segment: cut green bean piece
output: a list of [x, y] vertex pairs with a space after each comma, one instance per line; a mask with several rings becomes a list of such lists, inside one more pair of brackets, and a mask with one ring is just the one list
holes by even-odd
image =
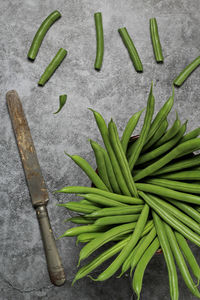
[[40, 79], [38, 83], [39, 86], [44, 86], [45, 84], [53, 74], [58, 67], [64, 59], [67, 54], [67, 51], [64, 49], [62, 48], [61, 47], [55, 56], [45, 70]]
[[164, 60], [162, 52], [162, 49], [159, 36], [157, 23], [156, 18], [151, 18], [150, 21], [150, 31], [152, 43], [154, 52], [155, 58], [157, 62], [163, 62]]
[[55, 10], [43, 21], [41, 25], [37, 31], [35, 35], [28, 53], [28, 58], [31, 60], [35, 60], [36, 57], [41, 44], [48, 30], [54, 22], [60, 18], [61, 16], [60, 12], [56, 10]]
[[67, 99], [67, 95], [65, 93], [64, 95], [60, 95], [59, 98], [60, 105], [59, 108], [54, 114], [56, 114], [61, 111], [62, 108], [65, 104]]
[[96, 55], [95, 65], [94, 66], [96, 70], [100, 70], [102, 66], [104, 50], [104, 36], [103, 31], [102, 16], [101, 12], [98, 12], [94, 14], [95, 23], [96, 29], [96, 40], [97, 44]]
[[132, 40], [131, 39], [126, 28], [125, 27], [123, 28], [118, 29], [118, 31], [129, 53], [130, 57], [132, 61], [136, 71], [138, 72], [142, 72], [143, 70], [142, 62], [141, 61], [138, 53], [134, 45]]
[[187, 66], [186, 66], [184, 70], [182, 71], [181, 72], [175, 80], [173, 81], [174, 85], [178, 86], [178, 87], [182, 85], [183, 83], [195, 69], [199, 66], [200, 62], [200, 56], [198, 56], [198, 57]]

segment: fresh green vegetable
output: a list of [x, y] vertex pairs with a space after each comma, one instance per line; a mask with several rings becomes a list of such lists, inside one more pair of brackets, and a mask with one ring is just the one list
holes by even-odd
[[62, 107], [65, 105], [67, 99], [67, 95], [65, 93], [64, 95], [60, 95], [59, 98], [60, 105], [59, 109], [53, 114], [56, 114], [61, 111]]
[[96, 29], [96, 36], [97, 44], [96, 57], [95, 64], [94, 66], [96, 70], [100, 70], [102, 66], [103, 57], [104, 51], [104, 38], [103, 29], [102, 20], [102, 16], [101, 12], [98, 12], [94, 14], [95, 23]]
[[157, 23], [156, 18], [151, 18], [150, 21], [150, 33], [153, 47], [155, 58], [157, 62], [163, 62], [164, 60], [162, 52], [162, 49], [159, 36]]
[[174, 85], [179, 86], [181, 86], [183, 83], [195, 69], [199, 66], [200, 62], [200, 56], [198, 56], [198, 57], [187, 66], [186, 66], [184, 70], [182, 71], [181, 72], [175, 80], [173, 81]]

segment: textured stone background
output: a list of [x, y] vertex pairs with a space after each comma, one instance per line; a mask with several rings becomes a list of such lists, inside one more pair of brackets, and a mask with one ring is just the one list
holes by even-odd
[[[199, 55], [200, 44], [199, 31], [200, 1], [192, 0], [189, 5], [187, 0], [172, 1], [146, 0], [109, 1], [79, 0], [58, 1], [20, 0], [5, 1], [0, 0], [0, 62], [0, 89], [1, 97], [0, 114], [1, 118], [0, 135], [0, 161], [1, 165], [0, 194], [0, 300], [61, 299], [70, 300], [74, 299], [89, 300], [97, 299], [112, 300], [130, 299], [132, 294], [131, 287], [128, 277], [120, 279], [112, 278], [104, 283], [94, 283], [88, 278], [81, 280], [71, 288], [71, 282], [75, 274], [80, 247], [75, 247], [75, 238], [61, 239], [57, 243], [68, 278], [66, 284], [59, 288], [52, 285], [49, 280], [37, 221], [32, 207], [6, 105], [5, 94], [9, 89], [16, 89], [20, 96], [30, 127], [42, 170], [49, 192], [50, 201], [48, 207], [53, 229], [56, 237], [63, 233], [71, 224], [64, 225], [62, 221], [70, 215], [62, 208], [55, 207], [56, 203], [75, 198], [71, 196], [52, 196], [52, 190], [68, 185], [87, 185], [91, 183], [84, 174], [71, 160], [64, 155], [64, 149], [71, 154], [78, 154], [84, 157], [95, 167], [95, 160], [87, 138], [102, 142], [92, 115], [87, 108], [91, 107], [101, 113], [107, 121], [113, 116], [121, 133], [128, 119], [132, 114], [145, 106], [151, 80], [153, 80], [157, 111], [171, 93], [172, 80], [187, 64]], [[174, 110], [177, 110], [182, 121], [189, 118], [188, 129], [193, 129], [199, 126], [200, 69], [197, 69], [180, 89], [176, 89]], [[169, 291], [166, 267], [162, 255], [156, 255], [149, 264], [145, 274], [141, 299], [169, 299]], [[46, 16], [57, 8], [63, 17], [55, 23], [45, 37], [36, 60], [32, 64], [26, 57], [31, 41], [38, 27]], [[96, 72], [93, 67], [96, 49], [95, 32], [93, 14], [98, 11], [102, 12], [105, 37], [105, 52], [102, 72]], [[116, 29], [126, 26], [137, 48], [144, 66], [143, 74], [136, 73]], [[68, 50], [68, 56], [44, 88], [37, 87], [37, 82], [44, 69], [61, 46]], [[157, 17], [165, 61], [163, 65], [155, 64], [149, 32], [149, 17]], [[52, 114], [58, 108], [58, 96], [67, 92], [68, 100], [62, 111], [57, 115]], [[196, 299], [188, 291], [180, 277], [180, 300]], [[200, 257], [197, 247], [191, 246], [200, 262]], [[170, 124], [176, 115], [173, 111], [169, 118]]]

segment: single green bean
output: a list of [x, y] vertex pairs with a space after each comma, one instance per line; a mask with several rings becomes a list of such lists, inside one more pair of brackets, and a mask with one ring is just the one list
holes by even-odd
[[121, 143], [124, 153], [126, 154], [128, 144], [132, 134], [135, 128], [136, 127], [141, 115], [144, 110], [145, 109], [143, 109], [133, 115], [129, 120], [126, 126], [121, 139]]
[[67, 54], [67, 51], [64, 49], [62, 48], [61, 47], [55, 56], [47, 67], [42, 75], [39, 80], [38, 85], [40, 86], [44, 86], [45, 84], [53, 74], [58, 67], [64, 59]]
[[184, 171], [162, 174], [158, 177], [164, 179], [178, 180], [195, 181], [200, 181], [200, 170], [187, 170], [189, 171]]
[[61, 17], [61, 15], [59, 11], [55, 10], [44, 20], [37, 31], [35, 35], [28, 53], [28, 58], [31, 60], [35, 60], [36, 57], [41, 44], [43, 40], [46, 33], [53, 23]]
[[54, 114], [56, 114], [61, 111], [62, 108], [65, 104], [67, 99], [67, 95], [65, 93], [64, 95], [60, 95], [59, 98], [60, 105], [59, 108]]
[[143, 72], [143, 68], [142, 63], [140, 59], [139, 55], [134, 45], [132, 40], [129, 35], [127, 30], [125, 27], [123, 28], [118, 29], [118, 31], [122, 39], [124, 44], [127, 49], [134, 66], [136, 71], [139, 72]]
[[103, 271], [95, 280], [96, 281], [103, 281], [111, 277], [120, 267], [131, 252], [134, 248], [141, 237], [141, 235], [145, 227], [149, 214], [149, 205], [145, 204], [143, 209], [137, 222], [134, 230], [128, 244], [124, 247], [120, 253], [116, 258], [110, 265], [110, 266]]
[[94, 223], [96, 225], [105, 225], [120, 224], [133, 222], [138, 220], [139, 216], [139, 214], [134, 214], [130, 215], [121, 215], [113, 217], [114, 216], [101, 217], [97, 219]]
[[188, 133], [184, 136], [183, 137], [180, 141], [180, 143], [193, 139], [199, 136], [200, 134], [200, 127], [197, 128], [192, 131]]
[[180, 144], [173, 149], [167, 154], [163, 157], [159, 159], [155, 162], [143, 169], [137, 174], [133, 177], [134, 181], [137, 181], [154, 173], [172, 160], [176, 158], [181, 155], [185, 155], [197, 150], [200, 148], [200, 138], [195, 138], [197, 139], [193, 139]]
[[187, 122], [185, 122], [180, 129], [176, 136], [162, 145], [155, 149], [140, 156], [138, 159], [136, 163], [136, 165], [143, 164], [158, 157], [172, 149], [180, 140], [181, 138], [184, 134], [186, 130], [186, 128]]
[[72, 211], [80, 212], [85, 213], [90, 213], [98, 209], [99, 209], [99, 208], [93, 205], [89, 205], [76, 202], [71, 201], [63, 204], [57, 204], [57, 206], [65, 207], [66, 208]]
[[158, 148], [156, 147], [160, 146], [168, 141], [174, 137], [178, 132], [181, 126], [181, 123], [179, 119], [178, 118], [178, 113], [176, 119], [174, 122], [172, 126], [161, 138], [161, 139], [156, 142], [153, 146], [153, 148]]
[[105, 234], [92, 240], [81, 249], [79, 257], [79, 264], [81, 260], [85, 259], [90, 255], [96, 250], [100, 247], [108, 242], [113, 240], [115, 238], [120, 235], [126, 234], [132, 232], [136, 225], [136, 222], [132, 222], [134, 223], [130, 223], [117, 226], [108, 230], [103, 233]]
[[[76, 245], [78, 245], [78, 243], [87, 243], [94, 239], [103, 235], [105, 233], [101, 232], [93, 232], [91, 233], [82, 233], [77, 236]], [[123, 234], [121, 235], [120, 235], [116, 237], [112, 240], [112, 242], [115, 241], [120, 241], [128, 237], [128, 234]]]
[[[136, 186], [138, 189], [139, 190], [146, 192], [152, 193], [160, 196], [167, 197], [181, 201], [190, 203], [195, 204], [199, 204], [200, 206], [200, 198], [199, 196], [172, 190], [172, 189], [167, 188], [158, 186], [153, 184], [145, 183], [137, 183]], [[93, 213], [95, 213], [94, 211]]]
[[77, 155], [70, 155], [66, 153], [66, 155], [67, 155], [82, 169], [90, 179], [96, 187], [103, 190], [108, 191], [108, 189], [107, 187], [98, 175], [87, 161], [81, 157]]
[[[115, 180], [124, 195], [130, 196], [131, 195], [129, 191], [123, 176], [119, 165], [116, 157], [113, 150], [109, 140], [109, 136], [108, 129], [104, 120], [102, 116], [97, 112], [93, 110], [90, 110], [93, 112], [96, 122], [101, 134], [104, 144], [110, 158], [110, 159], [113, 169], [115, 176], [112, 182]], [[115, 189], [113, 188], [114, 191], [116, 191], [116, 187]], [[113, 187], [113, 183], [111, 183], [112, 185]], [[121, 192], [116, 192], [119, 193]]]
[[173, 81], [174, 85], [179, 86], [181, 86], [183, 83], [194, 70], [199, 66], [200, 62], [200, 56], [198, 56], [198, 57], [187, 66], [186, 66], [184, 70], [182, 71], [181, 72], [175, 80]]
[[175, 236], [173, 231], [169, 225], [165, 223], [164, 223], [167, 234], [172, 251], [178, 266], [182, 276], [187, 286], [192, 293], [194, 295], [199, 298], [200, 298], [200, 294], [190, 274], [186, 264], [183, 256], [179, 247]]
[[146, 139], [148, 135], [150, 129], [152, 117], [154, 112], [154, 106], [155, 100], [153, 94], [153, 85], [152, 83], [148, 99], [146, 112], [144, 121], [142, 129], [139, 137], [133, 144], [132, 152], [129, 159], [129, 166], [131, 171], [132, 171], [135, 164], [146, 141]]
[[175, 231], [174, 233], [177, 241], [187, 261], [190, 266], [193, 273], [199, 281], [200, 279], [200, 268], [189, 246], [185, 238], [179, 233]]
[[125, 239], [124, 239], [108, 249], [103, 252], [97, 257], [89, 263], [86, 265], [80, 268], [76, 274], [76, 275], [72, 283], [72, 285], [78, 280], [82, 278], [90, 273], [96, 268], [100, 265], [105, 261], [116, 254], [127, 244], [130, 239], [130, 236], [129, 236]]
[[[139, 300], [142, 287], [144, 272], [149, 262], [158, 249], [160, 245], [158, 238], [155, 238], [154, 240], [149, 247], [148, 247], [138, 263], [138, 264], [135, 271], [132, 284], [133, 289], [137, 295], [137, 300]], [[177, 298], [172, 298], [175, 299]]]
[[95, 203], [99, 204], [103, 206], [109, 207], [113, 207], [117, 206], [117, 207], [121, 206], [126, 207], [127, 205], [118, 201], [117, 201], [110, 199], [107, 198], [101, 195], [89, 194], [79, 194], [79, 196], [81, 196], [88, 200], [91, 203], [89, 204], [94, 203]]
[[72, 217], [65, 220], [64, 222], [71, 222], [75, 224], [92, 224], [96, 221], [93, 219], [86, 218], [82, 216], [74, 216], [76, 217]]
[[164, 224], [164, 223], [160, 217], [153, 211], [152, 212], [153, 218], [156, 230], [158, 237], [164, 256], [168, 271], [169, 283], [171, 299], [178, 300], [179, 296], [178, 283], [178, 279], [177, 275], [176, 268], [172, 252], [169, 242]]
[[177, 162], [174, 162], [170, 164], [165, 166], [166, 167], [161, 168], [156, 171], [151, 174], [153, 175], [158, 175], [167, 173], [177, 171], [186, 169], [191, 168], [196, 166], [200, 166], [200, 154], [198, 154], [191, 158], [184, 159]]
[[113, 149], [117, 159], [127, 186], [129, 190], [131, 195], [137, 197], [137, 190], [135, 186], [131, 172], [129, 168], [129, 165], [122, 147], [121, 144], [118, 133], [116, 125], [112, 119], [111, 120], [108, 125], [109, 138]]
[[162, 49], [159, 36], [157, 23], [156, 18], [151, 18], [150, 21], [150, 33], [153, 47], [155, 58], [157, 62], [163, 62], [164, 60], [162, 52]]
[[98, 210], [101, 206], [100, 206], [96, 203], [91, 203], [90, 201], [83, 199], [78, 202], [81, 204], [83, 204], [95, 206], [97, 207]]
[[125, 207], [119, 206], [121, 207], [115, 207], [103, 208], [95, 211], [88, 215], [86, 216], [89, 217], [93, 217], [98, 218], [96, 217], [114, 216], [123, 215], [136, 214], [141, 212], [143, 208], [143, 205], [127, 205], [126, 207], [124, 206]]
[[200, 194], [200, 185], [198, 184], [189, 183], [172, 180], [166, 179], [157, 178], [153, 178], [145, 181], [147, 183], [156, 185], [168, 188], [174, 190], [185, 192], [193, 194]]
[[200, 246], [200, 239], [199, 235], [198, 235], [189, 228], [186, 226], [176, 218], [170, 213], [164, 209], [154, 201], [154, 197], [150, 194], [145, 194], [142, 192], [140, 192], [141, 197], [145, 200], [152, 209], [156, 211], [157, 215], [158, 213], [162, 219], [172, 227], [179, 232], [189, 240], [196, 244], [198, 246]]
[[95, 23], [96, 29], [96, 37], [97, 45], [96, 54], [96, 58], [94, 66], [96, 70], [100, 70], [102, 66], [103, 57], [104, 51], [104, 36], [103, 31], [102, 16], [101, 12], [98, 12], [94, 14]]
[[95, 142], [91, 140], [90, 139], [90, 143], [95, 155], [97, 167], [98, 172], [99, 176], [107, 187], [109, 191], [113, 192], [112, 191], [112, 188], [109, 179], [106, 166], [106, 161], [104, 156], [104, 152], [102, 151], [100, 146]]
[[71, 228], [66, 231], [64, 231], [66, 232], [59, 237], [60, 238], [65, 237], [69, 237], [76, 236], [82, 233], [98, 232], [101, 231], [99, 232], [105, 231], [105, 226], [98, 226], [91, 224], [93, 225], [85, 225], [74, 227]]
[[143, 148], [141, 152], [143, 153], [147, 151], [150, 148], [156, 144], [156, 142], [160, 140], [164, 133], [165, 133], [168, 126], [168, 122], [167, 119], [165, 119], [157, 130], [149, 141]]
[[133, 204], [131, 205], [138, 204], [142, 204], [145, 202], [141, 199], [137, 198], [119, 194], [113, 193], [96, 188], [87, 187], [83, 186], [68, 186], [54, 192], [55, 193], [57, 193], [80, 194], [94, 193], [93, 194], [101, 195], [110, 199], [124, 203], [129, 204]]

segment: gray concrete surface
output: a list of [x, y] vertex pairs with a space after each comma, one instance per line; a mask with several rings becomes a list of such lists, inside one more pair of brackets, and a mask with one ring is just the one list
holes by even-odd
[[[72, 196], [52, 195], [53, 190], [69, 185], [89, 185], [90, 181], [69, 158], [64, 155], [64, 151], [83, 156], [95, 167], [95, 160], [87, 138], [91, 138], [101, 143], [100, 135], [95, 124], [92, 113], [86, 108], [90, 107], [100, 112], [108, 123], [111, 116], [116, 122], [121, 134], [130, 115], [145, 107], [151, 80], [153, 80], [157, 111], [171, 93], [172, 82], [175, 76], [191, 61], [199, 55], [200, 44], [199, 31], [200, 2], [196, 0], [189, 2], [185, 0], [174, 1], [144, 0], [111, 1], [77, 0], [60, 1], [18, 0], [6, 1], [0, 0], [0, 62], [0, 93], [1, 97], [0, 114], [1, 118], [0, 135], [0, 168], [1, 172], [0, 185], [0, 299], [5, 300], [62, 299], [99, 300], [130, 300], [132, 293], [129, 277], [118, 279], [114, 277], [103, 283], [94, 283], [87, 277], [71, 287], [71, 282], [75, 274], [80, 246], [76, 247], [74, 238], [61, 239], [57, 243], [63, 262], [67, 277], [67, 283], [59, 288], [52, 285], [49, 280], [38, 224], [32, 207], [6, 105], [5, 94], [9, 89], [16, 89], [20, 96], [30, 127], [42, 170], [49, 192], [50, 201], [48, 207], [53, 229], [56, 237], [63, 233], [71, 224], [63, 224], [63, 220], [70, 216], [66, 210], [55, 206], [58, 202], [76, 198]], [[188, 119], [188, 130], [195, 129], [199, 124], [200, 67], [190, 77], [180, 89], [176, 89], [174, 110], [177, 110], [182, 121]], [[162, 255], [156, 255], [150, 263], [145, 273], [141, 300], [151, 300], [170, 299], [166, 266]], [[34, 34], [44, 18], [55, 9], [59, 9], [63, 17], [51, 27], [44, 40], [34, 64], [27, 60], [27, 53]], [[105, 37], [105, 51], [102, 71], [98, 72], [93, 69], [96, 47], [93, 13], [98, 11], [102, 12]], [[116, 29], [126, 26], [137, 48], [144, 66], [144, 71], [141, 75], [136, 73]], [[54, 75], [43, 88], [37, 86], [37, 82], [44, 69], [61, 46], [68, 50], [68, 56]], [[162, 66], [155, 63], [149, 32], [149, 17], [157, 18], [165, 62]], [[179, 275], [180, 300], [195, 299]], [[66, 105], [58, 115], [53, 114], [58, 106], [59, 95], [67, 92], [68, 98]], [[200, 256], [197, 247], [193, 245], [192, 248], [200, 263]], [[174, 111], [169, 118], [170, 123], [175, 118]]]

